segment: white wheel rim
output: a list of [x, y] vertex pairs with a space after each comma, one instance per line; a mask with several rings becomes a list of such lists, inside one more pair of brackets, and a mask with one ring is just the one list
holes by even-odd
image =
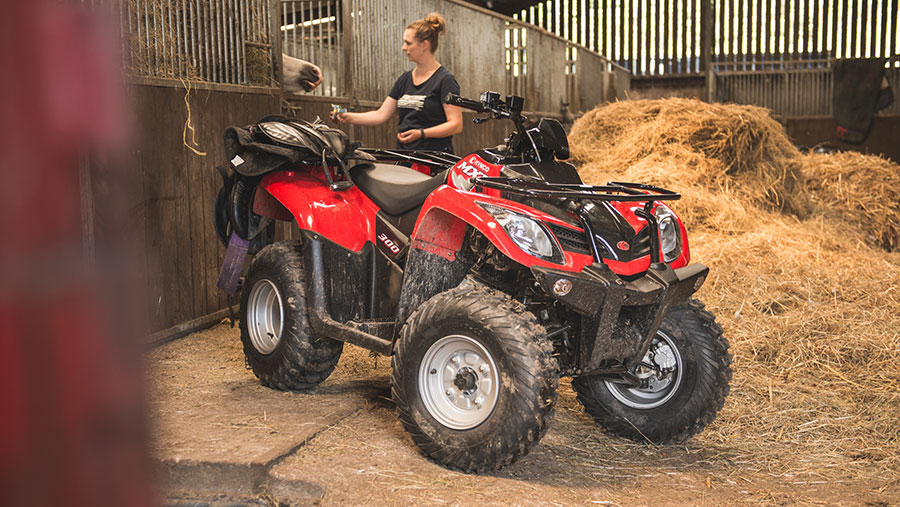
[[251, 341], [255, 349], [261, 354], [267, 355], [274, 351], [280, 340], [283, 327], [283, 309], [281, 296], [276, 286], [269, 279], [259, 279], [253, 286], [249, 294], [246, 312], [247, 328]]
[[661, 406], [672, 398], [678, 390], [683, 377], [683, 361], [679, 350], [669, 336], [659, 330], [652, 343], [650, 349], [642, 361], [650, 363], [650, 352], [657, 347], [668, 347], [675, 359], [676, 364], [673, 372], [665, 379], [658, 381], [652, 386], [647, 388], [639, 387], [631, 387], [609, 381], [604, 381], [609, 392], [619, 401], [627, 406], [635, 409], [644, 410], [652, 409]]
[[440, 339], [429, 348], [420, 364], [418, 375], [418, 391], [427, 411], [441, 424], [454, 430], [466, 430], [476, 427], [488, 418], [496, 406], [500, 388], [499, 373], [493, 358], [486, 348], [472, 338], [461, 335], [449, 335]]

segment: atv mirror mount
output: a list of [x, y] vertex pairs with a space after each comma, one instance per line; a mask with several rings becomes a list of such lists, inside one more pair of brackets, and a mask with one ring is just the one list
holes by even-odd
[[644, 219], [648, 222], [650, 242], [650, 254], [651, 266], [655, 267], [660, 265], [660, 251], [659, 228], [658, 220], [652, 211], [655, 201], [653, 200], [648, 200], [642, 209], [635, 210], [635, 215]]

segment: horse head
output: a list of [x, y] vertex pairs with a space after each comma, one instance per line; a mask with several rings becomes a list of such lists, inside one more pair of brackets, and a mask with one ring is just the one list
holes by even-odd
[[298, 92], [302, 91], [309, 92], [316, 88], [321, 83], [323, 79], [321, 71], [319, 67], [309, 62], [283, 54], [283, 60], [284, 90], [288, 92]]

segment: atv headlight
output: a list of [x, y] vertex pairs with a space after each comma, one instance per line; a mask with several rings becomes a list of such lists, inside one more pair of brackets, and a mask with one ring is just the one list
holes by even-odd
[[517, 246], [531, 255], [556, 263], [563, 263], [564, 261], [561, 250], [552, 236], [539, 221], [499, 206], [486, 203], [477, 203], [486, 210], [504, 230]]
[[296, 128], [281, 122], [264, 122], [259, 124], [260, 130], [276, 141], [295, 146], [301, 146], [303, 138], [301, 132]]
[[657, 220], [659, 231], [660, 248], [665, 262], [671, 262], [677, 259], [681, 253], [680, 232], [675, 216], [667, 207], [659, 205], [654, 209], [654, 214]]

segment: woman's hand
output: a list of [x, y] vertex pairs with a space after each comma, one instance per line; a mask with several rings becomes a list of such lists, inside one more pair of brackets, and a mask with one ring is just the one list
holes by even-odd
[[400, 143], [407, 144], [417, 140], [422, 139], [422, 129], [413, 129], [398, 133], [397, 138]]
[[343, 123], [364, 126], [376, 126], [384, 123], [397, 111], [397, 101], [388, 96], [377, 110], [364, 112], [346, 112], [334, 115], [333, 119], [339, 123]]

